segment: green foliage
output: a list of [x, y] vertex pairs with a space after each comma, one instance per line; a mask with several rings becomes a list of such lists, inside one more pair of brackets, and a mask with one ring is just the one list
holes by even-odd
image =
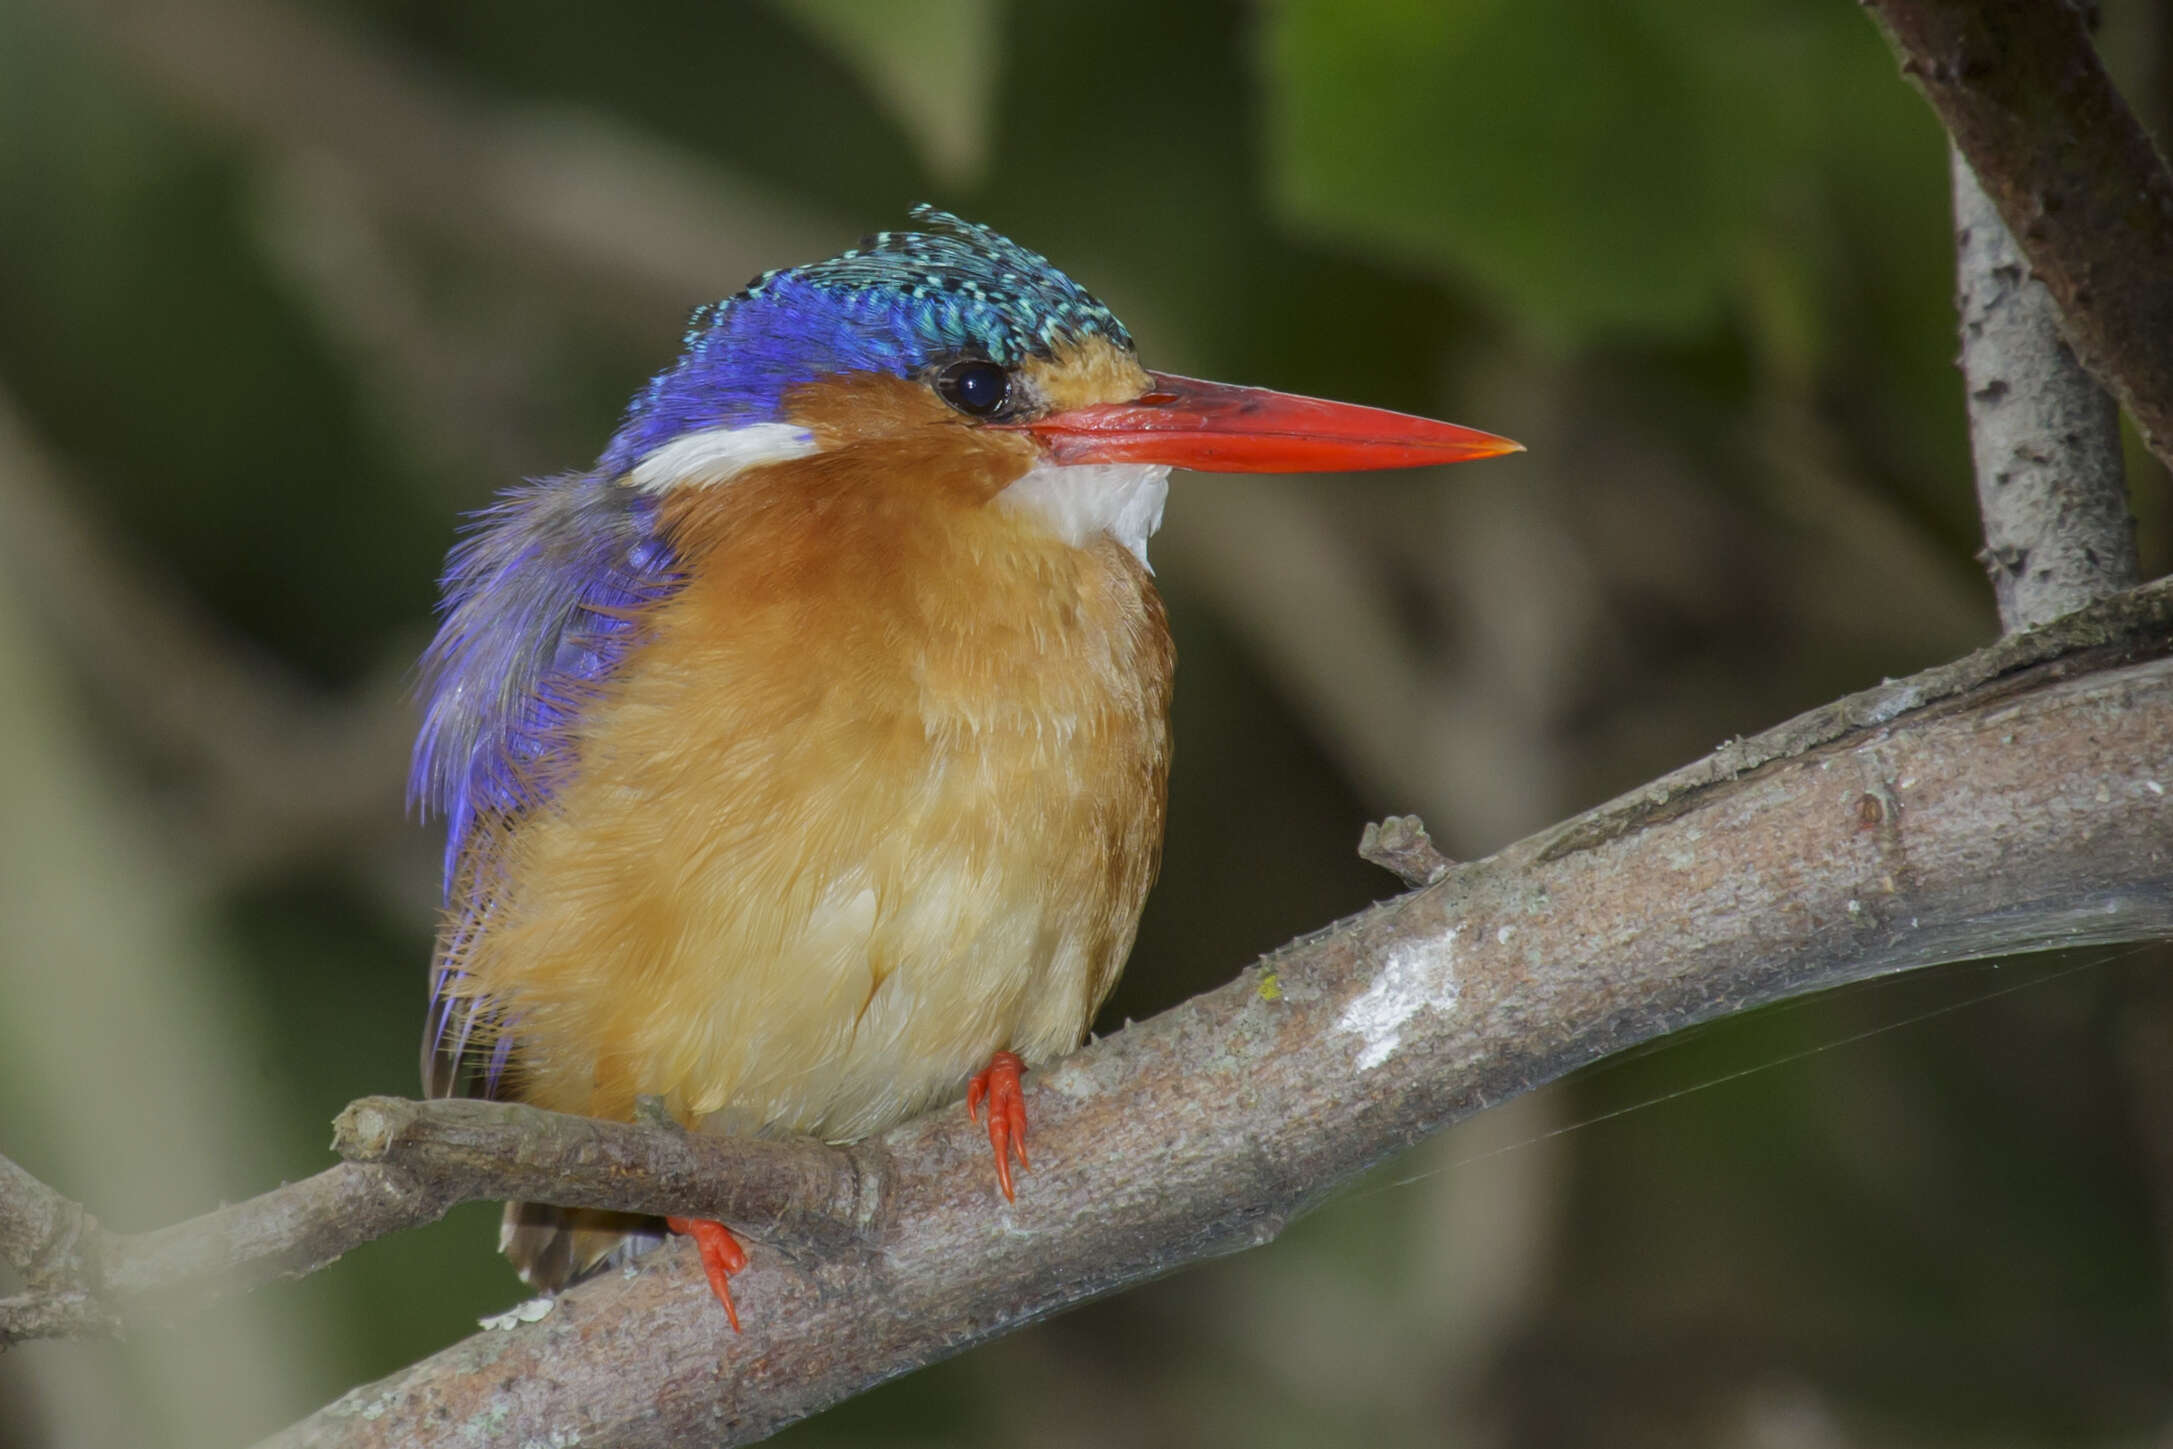
[[[1449, 0], [1354, 6], [1330, 0], [1276, 0], [1263, 46], [1273, 95], [1269, 132], [1272, 190], [1284, 210], [1307, 229], [1399, 256], [1480, 288], [1504, 314], [1563, 346], [1631, 333], [1677, 338], [1711, 328], [1744, 282], [1751, 249], [1785, 222], [1787, 194], [1863, 163], [1843, 114], [1861, 97], [1895, 90], [1892, 67], [1869, 28], [1844, 8], [1810, 0], [1756, 7], [1691, 0], [1633, 0], [1600, 6], [1573, 0]], [[1921, 159], [1935, 133], [1928, 117], [1915, 118], [1908, 139]]]

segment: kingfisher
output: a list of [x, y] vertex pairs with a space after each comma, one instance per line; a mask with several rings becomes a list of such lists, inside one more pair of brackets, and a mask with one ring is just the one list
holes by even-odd
[[[1147, 558], [1174, 468], [1234, 472], [1349, 470], [1445, 464], [1518, 450], [1504, 437], [1409, 415], [1146, 371], [1110, 309], [1042, 257], [990, 229], [923, 205], [909, 230], [882, 232], [830, 260], [772, 271], [692, 316], [679, 357], [637, 394], [593, 467], [513, 488], [475, 517], [442, 574], [439, 628], [425, 654], [410, 793], [447, 823], [444, 894], [421, 1051], [424, 1088], [624, 1121], [660, 1109], [688, 1129], [852, 1142], [959, 1095], [987, 1130], [1003, 1195], [1028, 1163], [1022, 1074], [1077, 1047], [1124, 965], [1161, 854], [1174, 649]], [[737, 1330], [729, 1279], [748, 1259], [726, 1225], [518, 1203], [507, 1205], [500, 1247], [528, 1283], [548, 1293], [680, 1232], [694, 1239], [710, 1286]]]

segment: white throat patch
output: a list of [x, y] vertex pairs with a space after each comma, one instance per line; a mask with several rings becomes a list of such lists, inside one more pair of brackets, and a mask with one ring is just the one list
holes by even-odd
[[1152, 571], [1147, 559], [1147, 539], [1160, 527], [1168, 490], [1166, 465], [1113, 463], [1066, 466], [1042, 462], [1007, 486], [994, 500], [997, 504], [1029, 513], [1070, 544], [1082, 547], [1104, 532], [1128, 549]]
[[732, 428], [718, 427], [682, 436], [644, 456], [626, 475], [632, 486], [653, 493], [684, 486], [704, 487], [722, 484], [750, 468], [797, 459], [821, 451], [810, 431], [788, 423], [768, 422]]

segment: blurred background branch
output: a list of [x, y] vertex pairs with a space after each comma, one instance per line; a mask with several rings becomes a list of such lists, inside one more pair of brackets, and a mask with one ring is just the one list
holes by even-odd
[[428, 228], [485, 257], [539, 272], [601, 318], [684, 314], [688, 298], [717, 292], [719, 274], [741, 281], [787, 257], [824, 249], [837, 234], [710, 164], [675, 154], [655, 137], [630, 135], [594, 114], [491, 104], [442, 79], [333, 11], [262, 0], [53, 0], [69, 17], [126, 64], [145, 87], [196, 118], [280, 156], [313, 157], [338, 169], [389, 214]]
[[40, 632], [75, 663], [84, 681], [147, 756], [176, 775], [167, 800], [168, 827], [179, 841], [194, 888], [209, 895], [292, 863], [350, 851], [366, 856], [409, 838], [398, 800], [382, 788], [404, 761], [413, 726], [403, 661], [354, 686], [352, 699], [324, 698], [272, 659], [243, 647], [181, 593], [133, 566], [67, 502], [78, 493], [29, 433], [19, 408], [0, 390], [0, 561], [32, 606]]

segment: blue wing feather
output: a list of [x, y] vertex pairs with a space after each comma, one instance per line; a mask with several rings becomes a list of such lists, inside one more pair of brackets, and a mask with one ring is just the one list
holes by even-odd
[[479, 1085], [483, 1096], [498, 1094], [511, 1035], [467, 994], [452, 991], [466, 947], [487, 924], [496, 894], [482, 823], [514, 819], [548, 799], [565, 763], [565, 742], [581, 711], [637, 641], [641, 613], [673, 593], [680, 580], [672, 550], [659, 533], [655, 499], [637, 490], [588, 474], [524, 484], [475, 516], [469, 534], [451, 553], [441, 584], [440, 626], [421, 663], [424, 715], [409, 776], [411, 801], [447, 822], [444, 886], [447, 919], [437, 950], [422, 1055], [425, 1084], [434, 1096]]

